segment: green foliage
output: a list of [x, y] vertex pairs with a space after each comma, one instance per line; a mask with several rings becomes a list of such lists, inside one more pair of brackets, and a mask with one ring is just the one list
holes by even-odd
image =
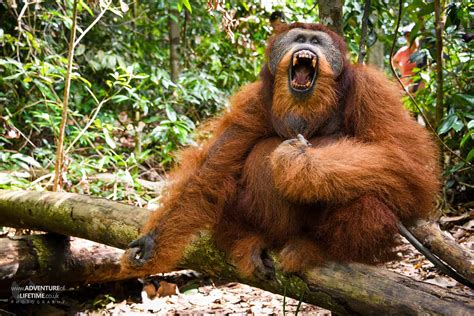
[[[65, 190], [94, 194], [116, 199], [128, 199], [140, 204], [155, 193], [141, 185], [137, 179], [155, 180], [174, 163], [177, 151], [184, 146], [192, 145], [196, 127], [226, 107], [228, 96], [241, 86], [256, 79], [262, 64], [266, 41], [272, 31], [267, 19], [274, 10], [281, 10], [289, 21], [318, 21], [318, 8], [313, 1], [226, 1], [224, 5], [227, 14], [235, 19], [234, 41], [228, 37], [222, 26], [222, 12], [207, 12], [207, 1], [114, 1], [101, 0], [96, 3], [80, 0], [78, 10], [78, 37], [104, 9], [105, 13], [75, 48], [72, 83], [65, 143], [66, 155]], [[17, 19], [24, 2], [14, 9], [8, 1], [0, 3], [0, 170], [0, 188], [16, 188], [45, 189], [51, 185], [55, 158], [56, 141], [61, 116], [65, 74], [67, 66], [67, 42], [70, 32], [73, 1], [56, 1], [30, 4], [24, 11], [19, 24]], [[414, 24], [410, 40], [418, 39], [422, 43], [419, 58], [427, 58], [426, 66], [418, 70], [417, 76], [426, 86], [415, 95], [424, 113], [437, 128], [438, 135], [465, 160], [474, 162], [473, 138], [474, 128], [472, 81], [472, 42], [466, 40], [468, 31], [472, 26], [473, 5], [469, 3], [451, 2], [446, 9], [444, 73], [444, 83], [446, 112], [442, 122], [434, 122], [436, 99], [436, 74], [433, 2], [426, 0], [406, 1], [401, 25]], [[385, 64], [388, 70], [389, 50], [394, 37], [398, 0], [378, 0], [371, 3], [368, 38], [369, 52], [376, 41], [384, 44]], [[463, 160], [445, 151], [445, 200], [456, 203], [466, 201], [472, 192], [473, 173]], [[364, 2], [344, 1], [344, 30], [352, 61], [357, 58]], [[180, 75], [176, 83], [170, 80], [169, 69], [168, 12], [171, 8], [179, 10], [180, 36]], [[396, 34], [397, 48], [404, 44], [401, 34]], [[419, 110], [407, 100], [405, 105], [416, 114]], [[113, 179], [98, 175], [113, 174]]]
[[[78, 10], [78, 36], [96, 19], [102, 9], [106, 11], [97, 24], [81, 40], [75, 50], [65, 147], [67, 152], [65, 180], [66, 190], [97, 194], [119, 199], [130, 198], [130, 190], [139, 189], [138, 178], [156, 180], [156, 175], [168, 169], [174, 161], [177, 150], [193, 142], [192, 137], [195, 127], [225, 107], [227, 97], [243, 84], [254, 80], [258, 75], [269, 28], [262, 28], [266, 20], [248, 21], [243, 26], [254, 33], [236, 33], [236, 43], [232, 43], [220, 29], [220, 14], [208, 15], [205, 1], [191, 4], [181, 0], [174, 3], [180, 12], [181, 38], [180, 53], [184, 58], [180, 61], [181, 73], [177, 82], [172, 82], [169, 75], [168, 11], [170, 3], [163, 1], [145, 1], [131, 5], [119, 1], [108, 6], [108, 2], [102, 0], [94, 7], [80, 0]], [[72, 2], [54, 1], [35, 5], [35, 10], [26, 9], [21, 20], [22, 29], [18, 29], [17, 11], [6, 3], [0, 4], [0, 44], [3, 53], [0, 58], [0, 110], [2, 117], [0, 127], [0, 158], [2, 162], [0, 173], [0, 188], [25, 188], [42, 189], [50, 186], [62, 108], [64, 81], [67, 65], [67, 41], [72, 23]], [[112, 173], [118, 177], [111, 182], [90, 180], [98, 173]], [[251, 14], [242, 6], [237, 9], [237, 14], [244, 16]]]
[[447, 6], [446, 15], [446, 22], [443, 33], [444, 42], [443, 59], [443, 82], [445, 114], [441, 122], [435, 122], [436, 93], [439, 88], [436, 82], [437, 65], [435, 55], [436, 51], [435, 42], [436, 44], [433, 8], [433, 3], [428, 1], [415, 1], [406, 8], [407, 17], [416, 22], [410, 35], [410, 41], [416, 38], [420, 41], [421, 53], [426, 57], [426, 66], [417, 70], [416, 80], [423, 82], [424, 88], [417, 93], [416, 98], [433, 126], [437, 126], [437, 134], [462, 160], [442, 147], [441, 148], [444, 152], [444, 174], [445, 183], [443, 192], [447, 202], [468, 202], [472, 200], [474, 176], [473, 168], [465, 162], [474, 162], [474, 110], [473, 81], [474, 65], [472, 58], [473, 42], [466, 39], [466, 33], [469, 29], [470, 17], [474, 12], [473, 4], [452, 3]]

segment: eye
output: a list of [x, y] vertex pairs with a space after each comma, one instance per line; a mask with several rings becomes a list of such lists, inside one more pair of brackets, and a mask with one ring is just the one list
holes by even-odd
[[319, 44], [319, 40], [315, 37], [314, 36], [311, 40], [311, 44], [315, 44], [313, 45]]
[[305, 37], [302, 35], [298, 35], [295, 40], [295, 42], [300, 43], [305, 43], [306, 41]]

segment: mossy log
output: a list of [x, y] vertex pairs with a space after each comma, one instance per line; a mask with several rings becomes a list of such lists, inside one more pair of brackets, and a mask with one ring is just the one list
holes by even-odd
[[[111, 246], [111, 247], [84, 242], [77, 238], [69, 238], [50, 234], [22, 237], [18, 240], [0, 239], [0, 251], [6, 254], [0, 261], [0, 278], [2, 287], [8, 282], [27, 279], [38, 282], [77, 284], [93, 283], [137, 277], [141, 273], [120, 275], [119, 259], [123, 252], [116, 248], [124, 248], [130, 241], [138, 236], [140, 228], [151, 211], [115, 202], [76, 194], [0, 190], [0, 226], [26, 228], [79, 237]], [[211, 237], [204, 232], [188, 249], [180, 266], [197, 270], [216, 278], [250, 284], [266, 290], [281, 294], [286, 290], [288, 296], [298, 298], [305, 290], [304, 301], [323, 307], [340, 314], [423, 314], [468, 315], [474, 313], [474, 304], [469, 297], [450, 294], [447, 290], [437, 286], [415, 281], [407, 277], [376, 267], [359, 264], [347, 264], [329, 263], [321, 267], [315, 267], [300, 276], [287, 276], [277, 271], [276, 280], [260, 281], [242, 279], [225, 259], [224, 255], [214, 247]]]

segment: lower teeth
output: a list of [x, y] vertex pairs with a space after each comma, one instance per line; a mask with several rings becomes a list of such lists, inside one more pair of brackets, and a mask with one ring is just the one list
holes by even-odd
[[300, 84], [294, 81], [292, 81], [292, 86], [295, 88], [301, 89], [304, 88], [309, 88], [311, 84], [312, 83], [308, 82], [305, 84]]

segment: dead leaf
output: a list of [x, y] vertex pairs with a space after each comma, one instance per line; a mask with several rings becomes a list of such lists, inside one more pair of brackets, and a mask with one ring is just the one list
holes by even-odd
[[160, 281], [158, 290], [157, 291], [157, 296], [160, 297], [170, 296], [178, 294], [178, 289], [177, 285], [173, 283], [169, 283], [165, 281]]

